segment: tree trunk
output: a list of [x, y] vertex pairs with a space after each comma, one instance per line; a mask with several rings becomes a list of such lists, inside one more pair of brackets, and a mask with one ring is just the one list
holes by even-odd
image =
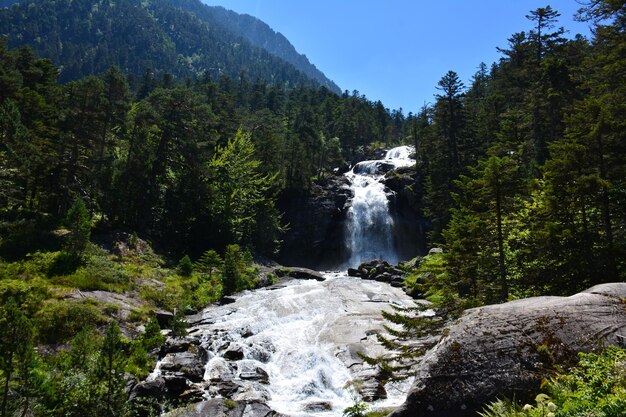
[[502, 198], [500, 190], [496, 190], [496, 205], [497, 227], [498, 252], [499, 264], [499, 270], [501, 289], [501, 301], [505, 302], [508, 298], [508, 284], [506, 274], [505, 257], [503, 241], [502, 222], [502, 215], [501, 200]]

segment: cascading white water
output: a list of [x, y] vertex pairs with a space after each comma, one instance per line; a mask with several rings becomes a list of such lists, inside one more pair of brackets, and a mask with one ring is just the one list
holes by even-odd
[[[202, 345], [209, 351], [210, 359], [206, 367], [205, 381], [212, 381], [216, 376], [241, 382], [242, 386], [233, 400], [265, 400], [273, 410], [291, 416], [341, 416], [344, 409], [354, 403], [345, 385], [359, 374], [373, 370], [356, 353], [361, 352], [374, 356], [383, 352], [382, 347], [377, 341], [373, 331], [382, 329], [383, 320], [380, 311], [391, 309], [390, 305], [410, 306], [414, 303], [402, 290], [383, 283], [350, 278], [343, 273], [329, 273], [325, 281], [292, 281], [277, 289], [262, 289], [244, 293], [232, 304], [209, 308], [203, 314], [202, 324], [190, 331], [202, 334]], [[376, 407], [399, 405], [404, 399], [410, 382], [387, 387], [388, 398], [372, 405]], [[269, 385], [246, 382], [243, 374], [259, 368], [268, 375]], [[239, 348], [243, 353], [243, 358], [237, 361], [227, 358], [226, 351]]]
[[398, 258], [393, 243], [393, 219], [389, 212], [389, 203], [386, 189], [382, 182], [385, 172], [393, 168], [412, 165], [416, 162], [409, 157], [414, 149], [406, 145], [388, 150], [383, 160], [364, 161], [356, 164], [346, 176], [350, 179], [353, 198], [348, 213], [346, 236], [346, 245], [350, 255], [347, 266], [356, 267], [363, 262], [375, 259], [381, 259], [393, 263], [398, 263]]

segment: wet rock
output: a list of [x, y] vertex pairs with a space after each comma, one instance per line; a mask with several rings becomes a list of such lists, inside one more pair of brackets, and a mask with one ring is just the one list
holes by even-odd
[[354, 268], [348, 268], [347, 272], [349, 277], [358, 277], [362, 276], [359, 274], [361, 274], [359, 270]]
[[317, 412], [332, 411], [332, 404], [328, 402], [320, 401], [318, 402], [312, 402], [305, 405], [302, 411], [309, 412]]
[[237, 344], [231, 343], [227, 349], [223, 352], [222, 356], [227, 360], [233, 361], [237, 361], [243, 359], [244, 355], [243, 347], [242, 346]]
[[319, 272], [305, 268], [291, 267], [279, 267], [274, 270], [274, 273], [280, 278], [284, 278], [301, 279], [306, 280], [311, 279], [319, 281], [324, 281], [325, 279], [323, 275]]
[[161, 364], [161, 370], [165, 372], [181, 372], [188, 380], [195, 382], [200, 382], [203, 380], [205, 369], [205, 365], [208, 359], [208, 352], [203, 348], [198, 346], [194, 346], [194, 351], [181, 352], [168, 354]]
[[357, 269], [352, 269], [348, 271], [349, 276], [358, 277], [368, 280], [372, 280], [389, 283], [396, 287], [402, 287], [404, 284], [404, 277], [405, 273], [400, 269], [389, 264], [388, 262], [380, 260], [373, 260], [361, 264]]
[[200, 343], [199, 339], [185, 338], [173, 338], [169, 337], [166, 341], [161, 347], [159, 353], [161, 358], [170, 353], [186, 352], [197, 348]]
[[571, 364], [577, 357], [577, 352], [588, 352], [599, 347], [619, 343], [618, 335], [626, 333], [626, 311], [622, 302], [626, 297], [626, 283], [601, 284], [581, 293], [568, 297], [537, 297], [472, 309], [465, 312], [462, 317], [445, 331], [446, 336], [420, 360], [416, 379], [404, 405], [390, 415], [394, 417], [457, 417], [472, 416], [486, 403], [498, 397], [515, 395], [517, 399], [522, 401], [539, 391], [541, 381], [555, 366]]
[[221, 298], [221, 299], [219, 302], [220, 305], [225, 305], [232, 304], [236, 302], [236, 299], [233, 297], [225, 296]]
[[255, 362], [251, 361], [240, 361], [238, 364], [239, 378], [243, 380], [248, 380], [257, 381], [264, 384], [269, 384], [269, 377], [266, 371], [262, 368], [258, 366]]

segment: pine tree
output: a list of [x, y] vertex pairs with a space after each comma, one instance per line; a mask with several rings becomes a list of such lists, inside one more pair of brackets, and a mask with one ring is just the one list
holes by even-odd
[[101, 384], [103, 384], [98, 407], [100, 410], [98, 415], [103, 416], [113, 417], [122, 415], [126, 405], [125, 382], [124, 378], [126, 365], [128, 360], [128, 343], [121, 333], [119, 326], [116, 321], [112, 321], [107, 328], [100, 350], [95, 374]]
[[65, 243], [65, 248], [67, 252], [74, 256], [80, 257], [84, 251], [89, 241], [91, 233], [91, 218], [83, 200], [79, 197], [77, 197], [67, 213], [65, 219], [65, 223], [70, 232]]

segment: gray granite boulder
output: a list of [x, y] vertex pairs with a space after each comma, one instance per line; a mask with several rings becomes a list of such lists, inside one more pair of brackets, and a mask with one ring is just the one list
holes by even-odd
[[444, 332], [445, 337], [420, 360], [415, 381], [404, 404], [390, 416], [397, 417], [460, 417], [474, 415], [485, 403], [505, 395], [523, 399], [538, 392], [541, 381], [556, 364], [569, 364], [574, 362], [577, 352], [588, 352], [606, 346], [620, 343], [620, 335], [626, 334], [626, 282], [599, 285], [569, 297], [536, 297], [495, 305], [486, 306], [469, 310]]

